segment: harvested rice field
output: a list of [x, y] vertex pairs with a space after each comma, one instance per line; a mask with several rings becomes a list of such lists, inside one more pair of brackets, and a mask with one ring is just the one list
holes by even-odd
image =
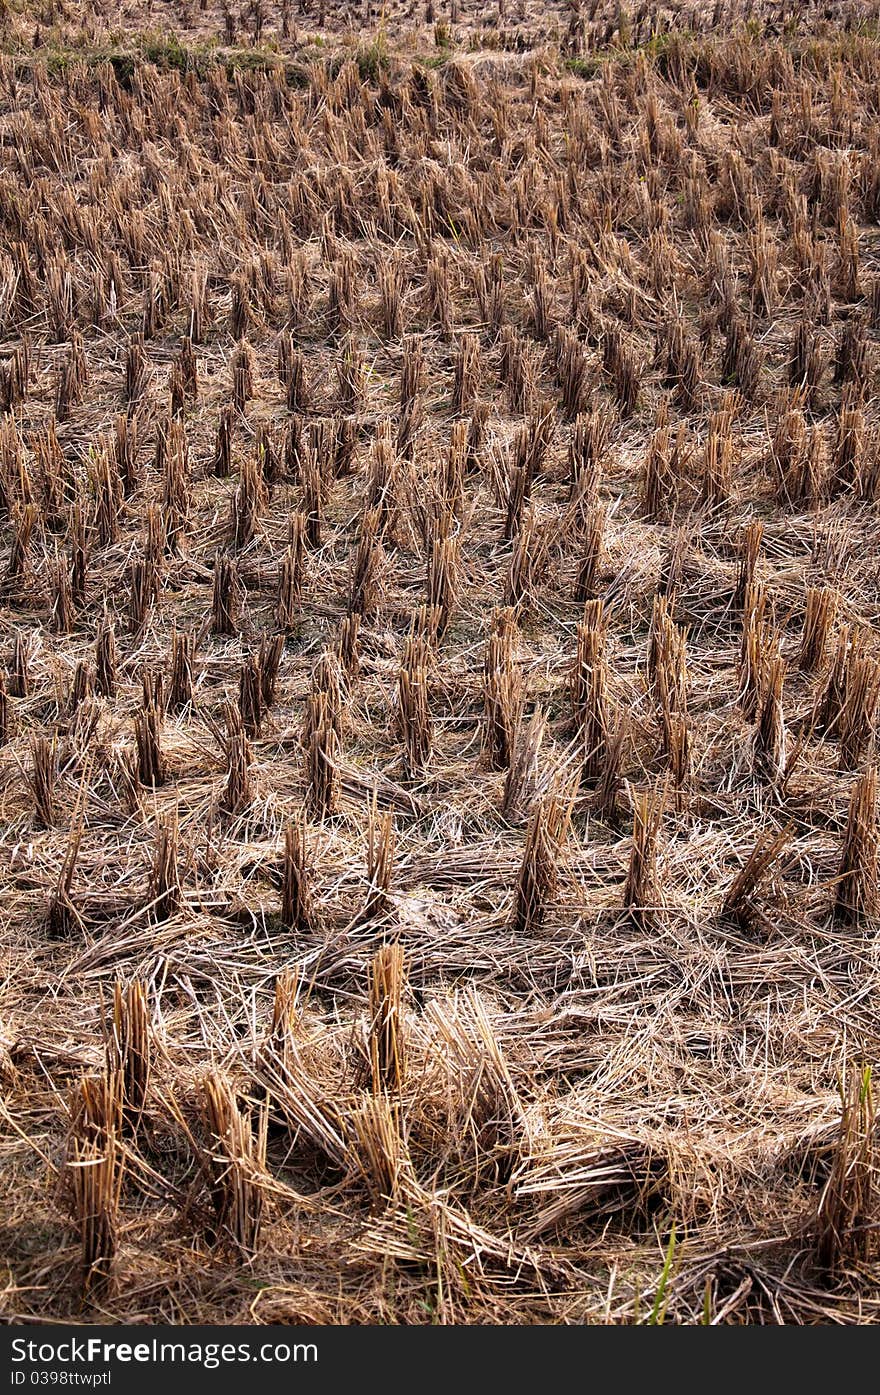
[[870, 1324], [880, 1317], [880, 1137], [874, 1114], [880, 991], [880, 408], [880, 29], [875, 5], [732, 1], [635, 8], [598, 0], [180, 1], [0, 0], [0, 1312], [5, 1323], [460, 1324]]

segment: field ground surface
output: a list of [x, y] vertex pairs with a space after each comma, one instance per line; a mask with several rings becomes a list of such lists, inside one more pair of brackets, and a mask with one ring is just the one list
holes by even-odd
[[216, 1323], [874, 1323], [880, 1314], [875, 1086], [880, 982], [876, 736], [880, 690], [880, 57], [876, 6], [706, 3], [636, 9], [599, 0], [436, 0], [389, 4], [0, 1], [0, 1300], [5, 1321]]

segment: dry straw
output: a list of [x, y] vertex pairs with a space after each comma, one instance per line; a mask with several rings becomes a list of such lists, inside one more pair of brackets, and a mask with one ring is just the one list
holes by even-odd
[[[690, 8], [684, 26], [666, 10], [569, 3], [554, 37], [538, 4], [393, 6], [352, 46], [344, 5], [179, 5], [167, 44], [133, 42], [110, 64], [86, 7], [20, 3], [3, 10], [0, 286], [0, 573], [5, 625], [0, 673], [0, 914], [5, 927], [0, 1042], [5, 1177], [3, 1315], [24, 1326], [71, 1320], [298, 1323], [860, 1323], [875, 1317], [878, 1208], [871, 1072], [877, 999], [877, 549], [879, 284], [872, 242], [880, 217], [877, 37], [841, 4], [799, 6], [797, 32], [751, 3]], [[206, 55], [204, 24], [220, 11], [221, 48]], [[439, 62], [412, 61], [432, 25]], [[58, 1243], [60, 1201], [74, 1228]]]
[[243, 1108], [229, 1080], [221, 1072], [212, 1072], [201, 1083], [204, 1118], [209, 1137], [202, 1159], [217, 1220], [220, 1235], [244, 1257], [251, 1257], [257, 1249], [264, 1214], [267, 1111], [259, 1108], [254, 1121], [249, 1106]]

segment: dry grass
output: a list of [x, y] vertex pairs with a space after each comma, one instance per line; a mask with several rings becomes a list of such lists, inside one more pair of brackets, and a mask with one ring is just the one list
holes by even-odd
[[874, 1323], [880, 1316], [876, 1124], [878, 855], [876, 727], [880, 686], [878, 338], [880, 334], [878, 52], [875, 19], [857, 4], [715, 12], [482, 0], [376, 7], [202, 4], [155, 7], [0, 4], [0, 1048], [2, 1316], [9, 1321], [635, 1323], [652, 1313], [673, 1225], [678, 1259], [662, 1301], [668, 1323]]

